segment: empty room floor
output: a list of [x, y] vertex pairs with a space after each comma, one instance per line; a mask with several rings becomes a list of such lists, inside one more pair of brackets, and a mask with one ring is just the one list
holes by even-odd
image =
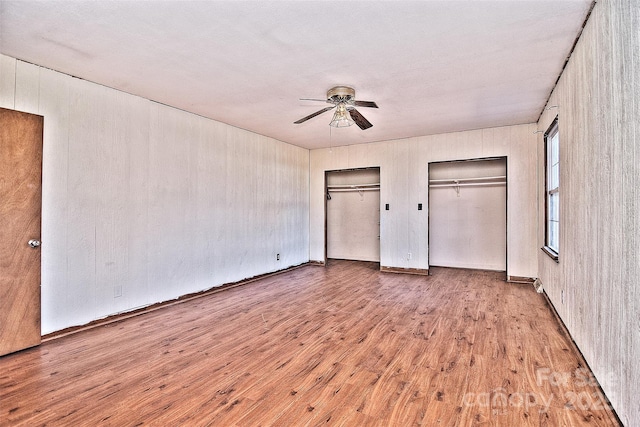
[[506, 284], [501, 273], [432, 267], [431, 277], [382, 273], [376, 263], [330, 260], [327, 267], [305, 266], [225, 290], [164, 307], [154, 311], [45, 342], [41, 346], [0, 358], [0, 425], [80, 425], [311, 426], [318, 425], [353, 426], [616, 426], [617, 422], [593, 377], [543, 298], [531, 285]]

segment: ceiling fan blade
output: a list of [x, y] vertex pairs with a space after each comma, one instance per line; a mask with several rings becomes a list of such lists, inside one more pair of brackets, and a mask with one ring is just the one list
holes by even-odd
[[325, 102], [329, 102], [325, 99], [317, 99], [305, 98], [301, 98], [298, 100], [305, 101], [312, 101]]
[[355, 102], [354, 100], [354, 105], [362, 107], [378, 108], [377, 104], [375, 102], [371, 101], [360, 101], [356, 100]]
[[336, 107], [334, 106], [330, 106], [332, 107], [327, 107], [314, 113], [307, 116], [294, 122], [294, 124], [300, 124], [308, 120], [321, 114], [334, 108]]
[[366, 118], [359, 113], [356, 109], [353, 108], [348, 110], [352, 119], [360, 128], [360, 129], [365, 130], [373, 126]]

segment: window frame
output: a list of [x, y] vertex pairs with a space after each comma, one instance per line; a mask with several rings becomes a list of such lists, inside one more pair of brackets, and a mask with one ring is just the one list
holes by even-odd
[[[544, 245], [542, 250], [558, 263], [559, 257], [559, 250], [560, 206], [560, 176], [559, 135], [558, 116], [556, 116], [547, 130], [544, 134], [545, 166], [545, 234]], [[552, 242], [551, 227], [551, 222], [555, 222], [556, 240]], [[551, 198], [556, 199], [554, 203], [556, 213], [556, 217], [552, 219], [551, 204]], [[554, 148], [553, 144], [556, 144], [556, 162], [552, 163], [554, 160], [553, 152]], [[556, 185], [552, 189], [550, 187], [554, 181]], [[554, 171], [557, 176], [554, 176]]]

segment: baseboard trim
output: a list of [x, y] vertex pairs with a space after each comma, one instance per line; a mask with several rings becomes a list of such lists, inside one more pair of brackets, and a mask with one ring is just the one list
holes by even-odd
[[316, 265], [314, 261], [305, 263], [268, 273], [251, 277], [237, 282], [228, 283], [205, 290], [193, 293], [183, 295], [173, 300], [165, 301], [156, 303], [129, 311], [110, 315], [104, 318], [95, 320], [83, 325], [73, 326], [41, 336], [42, 338], [41, 342], [43, 343], [87, 330], [107, 325], [158, 310], [163, 308], [182, 303], [244, 285], [266, 278], [277, 275], [310, 265]]
[[407, 268], [380, 266], [380, 271], [382, 272], [393, 273], [408, 274], [428, 276], [430, 271], [427, 269]]
[[535, 280], [534, 278], [527, 277], [515, 276], [507, 275], [507, 282], [512, 283], [517, 283], [532, 284], [536, 281]]
[[323, 261], [310, 261], [309, 260], [308, 265], [320, 266], [324, 266], [323, 267], [327, 264]]

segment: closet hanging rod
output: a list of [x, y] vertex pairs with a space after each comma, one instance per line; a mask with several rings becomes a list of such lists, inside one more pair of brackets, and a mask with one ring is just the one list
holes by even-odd
[[461, 182], [475, 181], [494, 180], [501, 179], [505, 179], [508, 177], [504, 176], [492, 176], [490, 177], [485, 177], [467, 178], [463, 178], [441, 179], [435, 179], [428, 181], [431, 183], [458, 182], [463, 183]]
[[352, 189], [363, 188], [367, 188], [378, 187], [379, 189], [380, 184], [378, 183], [372, 183], [370, 184], [345, 184], [327, 185], [328, 190], [329, 189], [335, 189], [348, 188]]
[[430, 188], [449, 187], [458, 187], [479, 186], [491, 186], [506, 185], [506, 182], [488, 182], [484, 183], [476, 183], [444, 184], [435, 184], [429, 185]]
[[353, 192], [374, 191], [380, 191], [380, 189], [378, 188], [341, 188], [333, 189], [329, 188], [328, 191], [331, 192]]

